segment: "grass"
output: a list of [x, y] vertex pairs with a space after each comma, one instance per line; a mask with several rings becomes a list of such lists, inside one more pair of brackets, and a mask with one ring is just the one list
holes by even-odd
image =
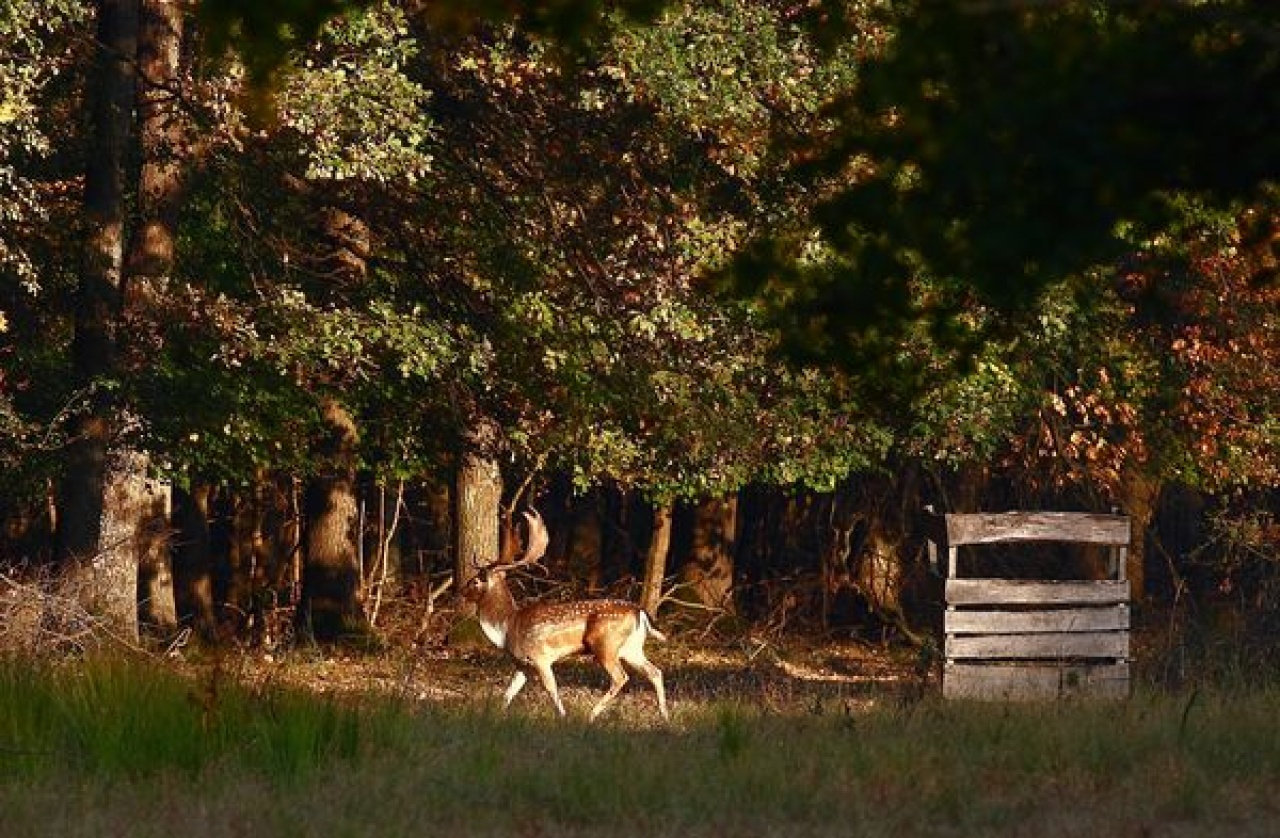
[[554, 720], [540, 701], [523, 701], [518, 712], [499, 714], [489, 705], [365, 697], [328, 698], [276, 687], [250, 689], [209, 673], [195, 681], [146, 665], [105, 662], [57, 668], [0, 663], [0, 805], [6, 836], [84, 835], [183, 836], [618, 835], [1269, 835], [1280, 808], [1272, 793], [1280, 779], [1280, 688], [1270, 686], [1173, 694], [1143, 690], [1127, 702], [1012, 705], [944, 702], [934, 697], [906, 703], [889, 691], [858, 703], [780, 705], [746, 693], [678, 699], [672, 724], [659, 724], [642, 694], [600, 725]]
[[145, 778], [158, 772], [170, 772], [196, 778], [221, 761], [253, 769], [278, 781], [297, 777], [328, 761], [356, 758], [360, 742], [392, 737], [378, 726], [395, 718], [388, 702], [346, 703], [320, 700], [296, 690], [253, 691], [225, 682], [220, 675], [200, 684], [141, 663], [115, 660], [94, 660], [75, 667], [48, 668], [8, 662], [0, 665], [0, 755], [5, 757], [0, 777], [10, 780], [66, 773], [98, 777], [116, 782]]

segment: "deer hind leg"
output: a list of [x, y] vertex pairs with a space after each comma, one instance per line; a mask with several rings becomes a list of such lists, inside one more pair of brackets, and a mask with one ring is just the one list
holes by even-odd
[[611, 686], [604, 696], [600, 699], [592, 710], [590, 716], [590, 720], [594, 721], [614, 699], [624, 687], [628, 680], [627, 674], [616, 656], [606, 657], [602, 656], [597, 658], [611, 679]]
[[619, 650], [619, 658], [629, 666], [643, 674], [652, 685], [656, 693], [659, 711], [663, 719], [670, 719], [666, 700], [663, 675], [660, 669], [648, 660], [644, 651], [644, 645], [646, 634], [644, 630], [638, 630], [630, 636]]
[[625, 659], [628, 664], [643, 674], [652, 685], [656, 694], [659, 711], [663, 719], [670, 719], [666, 700], [663, 675], [660, 669], [646, 658], [642, 649], [638, 654], [630, 656]]
[[618, 629], [625, 629], [618, 619], [595, 619], [589, 623], [584, 634], [584, 646], [609, 676], [611, 684], [609, 688], [593, 708], [590, 714], [590, 720], [594, 721], [617, 696], [629, 680], [628, 676], [620, 661], [620, 656], [623, 648], [632, 641], [636, 633], [634, 629], [622, 638], [618, 637]]

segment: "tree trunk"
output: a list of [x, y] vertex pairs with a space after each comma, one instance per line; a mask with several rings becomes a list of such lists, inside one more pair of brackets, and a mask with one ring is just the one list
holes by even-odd
[[175, 532], [172, 556], [173, 585], [176, 615], [180, 624], [190, 626], [202, 640], [211, 641], [217, 638], [209, 518], [209, 507], [212, 489], [208, 484], [195, 485], [189, 493], [177, 488], [173, 489], [173, 510], [172, 519]]
[[904, 598], [910, 580], [907, 547], [907, 535], [911, 530], [910, 518], [916, 514], [919, 492], [919, 471], [909, 466], [902, 466], [895, 479], [887, 480], [880, 477], [870, 477], [861, 485], [855, 503], [868, 511], [865, 518], [866, 532], [857, 558], [856, 584], [871, 613], [884, 627], [896, 629], [907, 641], [919, 647], [925, 639], [912, 628], [906, 614]]
[[171, 533], [172, 494], [170, 481], [148, 476], [148, 457], [136, 451], [123, 451], [120, 455], [133, 458], [132, 470], [119, 476], [123, 485], [110, 487], [125, 503], [110, 507], [105, 518], [110, 522], [114, 514], [121, 516], [125, 529], [131, 536], [137, 564], [137, 610], [139, 623], [159, 638], [171, 637], [177, 626], [177, 621], [171, 553], [172, 540]]
[[359, 596], [358, 527], [355, 462], [357, 435], [355, 424], [344, 408], [331, 399], [322, 408], [329, 434], [320, 452], [329, 472], [311, 480], [304, 497], [303, 566], [302, 590], [297, 615], [300, 627], [318, 641], [325, 642], [365, 638], [371, 631]]
[[474, 422], [465, 435], [456, 480], [455, 503], [455, 584], [459, 588], [475, 574], [476, 563], [485, 564], [495, 561], [500, 557], [500, 504], [502, 492], [502, 478], [496, 456], [499, 428], [492, 420], [481, 418]]
[[572, 512], [567, 549], [565, 556], [568, 578], [581, 583], [588, 590], [600, 590], [603, 581], [602, 568], [603, 537], [602, 528], [602, 498], [599, 490], [594, 490], [579, 498], [571, 507]]
[[858, 533], [859, 520], [857, 515], [843, 503], [841, 493], [835, 492], [824, 497], [826, 502], [824, 536], [820, 541], [821, 624], [824, 631], [828, 630], [840, 603], [844, 602], [857, 587], [854, 580], [855, 551], [855, 537]]
[[662, 503], [654, 507], [652, 536], [645, 556], [644, 577], [640, 601], [641, 606], [652, 615], [656, 615], [661, 602], [672, 533], [673, 509], [671, 503]]
[[251, 490], [240, 490], [223, 487], [211, 502], [215, 511], [210, 520], [210, 536], [213, 554], [221, 558], [214, 567], [213, 586], [218, 621], [226, 631], [236, 635], [247, 625], [252, 606], [255, 541], [258, 534], [259, 522]]
[[727, 498], [705, 500], [698, 504], [695, 513], [692, 551], [682, 570], [682, 581], [685, 591], [700, 603], [723, 609], [730, 613], [736, 613], [734, 597], [734, 555], [737, 512], [737, 499], [735, 495]]
[[131, 642], [138, 640], [139, 618], [139, 556], [154, 551], [156, 543], [167, 549], [167, 493], [162, 493], [146, 477], [146, 456], [127, 449], [112, 453], [104, 478], [103, 512], [100, 524], [100, 547], [92, 561], [79, 563], [76, 574], [77, 594], [90, 613], [105, 619], [110, 631]]
[[857, 581], [859, 589], [873, 615], [885, 626], [898, 629], [909, 642], [918, 644], [921, 638], [913, 631], [907, 621], [903, 607], [904, 569], [903, 544], [900, 536], [889, 531], [883, 521], [872, 519], [869, 535], [857, 571]]
[[1118, 497], [1122, 513], [1129, 515], [1131, 526], [1131, 541], [1127, 557], [1126, 572], [1130, 584], [1131, 598], [1134, 603], [1142, 602], [1146, 594], [1146, 533], [1155, 516], [1161, 485], [1159, 480], [1147, 474], [1140, 467], [1130, 467], [1123, 475]]
[[[301, 592], [297, 610], [297, 624], [320, 642], [368, 638], [372, 631], [362, 599], [360, 555], [362, 540], [356, 469], [358, 434], [355, 422], [342, 404], [330, 396], [320, 405], [326, 433], [317, 450], [321, 473], [311, 478], [304, 490], [302, 552], [303, 563]], [[319, 266], [337, 288], [360, 289], [367, 280], [371, 233], [366, 223], [339, 206], [323, 206], [319, 220]], [[301, 189], [308, 190], [308, 184], [300, 183]]]
[[[174, 91], [179, 83], [184, 18], [179, 4], [168, 0], [141, 0], [138, 54], [139, 81], [136, 93], [141, 161], [138, 178], [137, 221], [124, 260], [122, 355], [129, 365], [145, 363], [152, 349], [147, 339], [154, 333], [155, 300], [170, 280], [174, 262], [177, 220], [183, 189], [181, 156], [183, 129]], [[171, 561], [167, 541], [153, 538], [138, 556], [141, 575], [139, 582], [141, 620], [161, 633], [174, 630], [177, 620]], [[158, 503], [168, 509], [171, 504], [168, 482], [151, 481], [152, 489], [164, 497]]]
[[[100, 386], [115, 373], [115, 319], [119, 309], [125, 235], [125, 177], [134, 101], [134, 65], [138, 34], [137, 0], [99, 0], [96, 7], [98, 49], [89, 87], [90, 141], [85, 176], [84, 204], [86, 227], [86, 248], [76, 300], [72, 349], [73, 375], [76, 385], [90, 396], [89, 408], [73, 424], [73, 435], [60, 488], [59, 553], [68, 586], [93, 608], [105, 607], [111, 629], [127, 638], [137, 638], [137, 555], [131, 550], [111, 550], [104, 554], [104, 507], [107, 503], [108, 477], [128, 475], [135, 458], [127, 456], [109, 467], [108, 450], [116, 432], [115, 406]], [[131, 489], [109, 490], [125, 504]], [[110, 538], [119, 538], [112, 521]]]
[[411, 547], [414, 557], [410, 564], [413, 573], [422, 577], [428, 583], [432, 574], [450, 569], [449, 557], [454, 543], [453, 530], [453, 491], [448, 480], [429, 480], [421, 486], [411, 519], [417, 522], [417, 526], [411, 527], [407, 533], [411, 538]]
[[173, 0], [141, 0], [138, 63], [140, 74], [137, 93], [139, 141], [141, 157], [138, 179], [137, 221], [126, 256], [127, 313], [138, 313], [138, 306], [130, 304], [130, 300], [149, 301], [169, 282], [173, 270], [177, 222], [184, 190], [185, 131], [176, 91], [180, 82], [180, 60], [184, 30], [182, 6]]

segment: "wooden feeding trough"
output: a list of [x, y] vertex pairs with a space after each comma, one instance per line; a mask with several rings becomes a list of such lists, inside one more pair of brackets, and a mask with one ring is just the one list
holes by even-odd
[[[943, 694], [948, 698], [1001, 699], [1044, 699], [1075, 695], [1117, 698], [1128, 697], [1130, 679], [1130, 588], [1124, 574], [1131, 527], [1127, 516], [1055, 512], [1025, 512], [930, 515], [926, 519], [931, 560], [936, 570], [942, 556], [946, 557]], [[960, 578], [958, 547], [1012, 542], [1063, 542], [1100, 546], [1107, 550], [1108, 579], [1094, 581], [1034, 580], [999, 578]]]

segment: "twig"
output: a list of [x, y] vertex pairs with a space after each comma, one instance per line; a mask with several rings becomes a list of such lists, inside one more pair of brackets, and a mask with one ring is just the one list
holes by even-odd
[[[375, 625], [381, 605], [389, 571], [389, 560], [391, 543], [398, 528], [402, 509], [404, 505], [404, 479], [398, 482], [396, 499], [391, 523], [386, 531], [385, 539], [380, 540], [380, 551], [381, 573], [379, 581], [375, 587], [375, 600], [370, 616], [370, 627]], [[385, 518], [385, 508], [380, 510], [380, 528]], [[385, 488], [383, 488], [381, 495], [385, 506]]]

